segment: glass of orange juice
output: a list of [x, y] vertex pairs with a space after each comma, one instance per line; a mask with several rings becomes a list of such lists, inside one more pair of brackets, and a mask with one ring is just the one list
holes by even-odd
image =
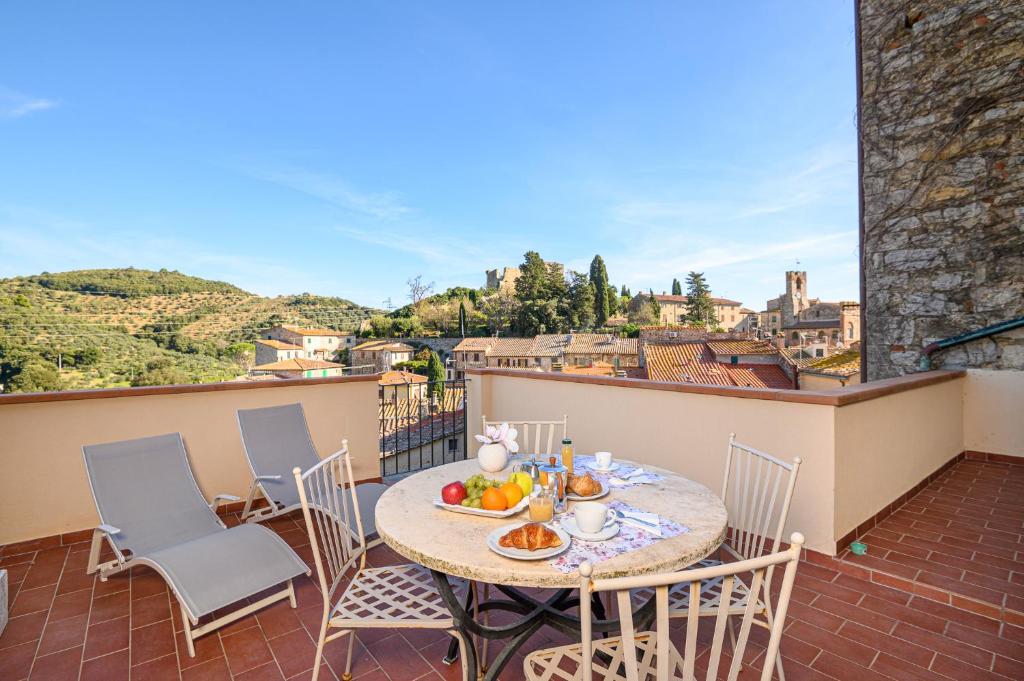
[[531, 521], [536, 522], [549, 522], [553, 519], [554, 505], [554, 491], [550, 485], [544, 486], [542, 485], [535, 488], [529, 502], [529, 516]]

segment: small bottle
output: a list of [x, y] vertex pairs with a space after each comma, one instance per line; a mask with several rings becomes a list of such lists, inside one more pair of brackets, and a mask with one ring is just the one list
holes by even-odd
[[553, 491], [554, 511], [556, 514], [565, 512], [566, 508], [566, 468], [556, 462], [556, 457], [552, 456], [549, 459], [549, 464], [541, 466], [541, 471], [546, 475], [548, 487]]
[[571, 477], [574, 473], [574, 449], [571, 438], [563, 438], [561, 445], [561, 458], [562, 464], [567, 470], [567, 475]]

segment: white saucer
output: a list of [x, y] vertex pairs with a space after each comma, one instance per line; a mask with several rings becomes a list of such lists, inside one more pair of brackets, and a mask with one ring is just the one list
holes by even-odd
[[604, 473], [613, 471], [619, 469], [619, 464], [613, 461], [608, 468], [602, 468], [597, 466], [596, 462], [588, 466], [591, 470]]
[[536, 560], [551, 557], [559, 554], [568, 549], [571, 543], [571, 538], [565, 530], [555, 525], [546, 524], [548, 528], [555, 532], [562, 542], [560, 546], [532, 551], [500, 546], [498, 542], [500, 538], [508, 532], [524, 525], [524, 522], [516, 522], [496, 528], [486, 538], [488, 548], [502, 556], [518, 560]]
[[565, 518], [560, 521], [563, 530], [572, 536], [582, 540], [594, 542], [605, 541], [617, 535], [620, 529], [620, 524], [616, 522], [596, 533], [586, 533], [579, 529], [574, 518]]

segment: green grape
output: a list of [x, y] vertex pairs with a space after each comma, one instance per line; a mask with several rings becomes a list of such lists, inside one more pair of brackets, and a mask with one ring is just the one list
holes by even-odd
[[471, 502], [469, 498], [462, 500], [461, 505], [465, 507], [467, 507], [471, 506]]
[[474, 508], [481, 508], [482, 504], [480, 499], [475, 499], [471, 502], [471, 506]]

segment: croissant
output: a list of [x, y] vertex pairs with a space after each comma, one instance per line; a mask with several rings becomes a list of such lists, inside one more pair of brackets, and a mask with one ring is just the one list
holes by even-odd
[[562, 543], [557, 534], [541, 523], [530, 522], [509, 532], [500, 538], [498, 542], [500, 546], [508, 548], [526, 549], [532, 551], [560, 546]]
[[568, 487], [569, 491], [581, 497], [587, 497], [599, 494], [602, 490], [601, 484], [589, 474], [585, 474], [581, 476], [570, 476]]

